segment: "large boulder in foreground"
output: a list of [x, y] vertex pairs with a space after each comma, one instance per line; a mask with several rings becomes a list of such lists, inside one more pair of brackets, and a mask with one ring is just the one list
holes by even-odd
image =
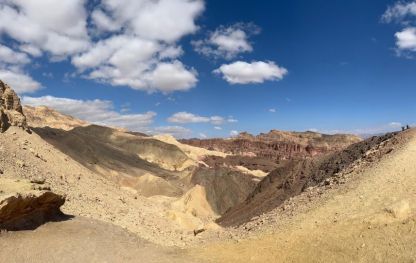
[[0, 132], [4, 132], [11, 126], [16, 126], [21, 127], [25, 129], [29, 129], [26, 122], [26, 118], [23, 112], [22, 106], [19, 98], [13, 89], [2, 81], [0, 79]]
[[60, 207], [65, 203], [65, 197], [54, 193], [50, 191], [36, 190], [38, 188], [43, 188], [26, 181], [15, 180], [0, 178], [0, 230], [16, 231], [19, 230], [27, 230], [34, 229], [48, 221], [53, 221], [62, 218], [63, 214], [60, 210]]

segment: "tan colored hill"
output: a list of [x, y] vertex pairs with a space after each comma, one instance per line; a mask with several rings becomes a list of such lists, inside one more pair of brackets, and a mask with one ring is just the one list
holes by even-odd
[[[229, 235], [237, 237], [232, 240], [215, 242], [205, 248], [197, 249], [191, 253], [205, 259], [210, 258], [209, 262], [375, 262], [413, 262], [416, 258], [415, 247], [416, 207], [416, 194], [414, 188], [416, 181], [416, 130], [408, 130], [381, 141], [366, 151], [363, 157], [358, 158], [329, 180], [322, 183], [287, 201], [283, 205], [244, 224]], [[247, 240], [244, 236], [251, 236]]]
[[65, 130], [70, 130], [76, 127], [81, 127], [89, 125], [86, 121], [83, 121], [68, 115], [66, 115], [45, 106], [34, 107], [26, 105], [23, 107], [23, 111], [26, 117], [29, 126], [35, 128], [44, 127], [48, 127]]

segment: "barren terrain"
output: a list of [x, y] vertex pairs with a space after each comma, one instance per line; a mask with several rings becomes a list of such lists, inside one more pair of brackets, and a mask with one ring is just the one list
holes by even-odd
[[256, 136], [243, 133], [236, 139], [214, 141], [216, 146], [206, 149], [182, 143], [167, 135], [150, 136], [125, 130], [89, 124], [46, 108], [27, 108], [30, 115], [26, 121], [18, 96], [6, 85], [2, 87], [0, 154], [0, 262], [245, 262], [412, 262], [416, 260], [414, 248], [416, 161], [416, 129], [391, 133], [361, 141], [357, 137], [344, 135], [330, 136], [313, 133], [294, 133], [274, 131]]

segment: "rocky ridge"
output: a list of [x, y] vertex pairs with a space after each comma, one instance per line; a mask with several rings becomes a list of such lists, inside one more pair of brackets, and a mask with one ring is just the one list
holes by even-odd
[[352, 135], [339, 134], [331, 135], [322, 134], [314, 132], [290, 132], [273, 130], [268, 133], [262, 133], [256, 136], [250, 134], [245, 132], [239, 134], [237, 137], [228, 139], [195, 139], [181, 140], [181, 142], [190, 145], [237, 155], [252, 157], [260, 157], [277, 162], [282, 160], [301, 159], [336, 151], [341, 150], [354, 143], [361, 141], [359, 137]]

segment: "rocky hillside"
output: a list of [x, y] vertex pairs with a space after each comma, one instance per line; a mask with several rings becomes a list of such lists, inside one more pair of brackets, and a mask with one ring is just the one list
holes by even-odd
[[[378, 157], [370, 154], [377, 150], [395, 137], [396, 133], [390, 133], [385, 135], [371, 138], [361, 142], [352, 145], [341, 151], [326, 155], [300, 161], [292, 161], [281, 167], [273, 171], [258, 184], [253, 192], [249, 195], [245, 201], [234, 207], [230, 210], [218, 220], [224, 226], [237, 225], [247, 222], [251, 218], [262, 214], [272, 210], [281, 205], [287, 200], [302, 193], [309, 188], [325, 182], [330, 183], [332, 179], [337, 180], [336, 176], [340, 173], [352, 168], [352, 167], [357, 160], [371, 160]], [[377, 156], [383, 156], [393, 149], [390, 147], [385, 147], [381, 150], [377, 151]]]
[[[416, 182], [416, 128], [405, 131], [381, 137], [374, 138], [359, 146], [365, 153], [359, 154], [351, 148], [340, 156], [340, 171], [315, 186], [308, 187], [303, 193], [288, 199], [275, 209], [252, 218], [247, 222], [224, 234], [222, 239], [193, 251], [202, 259], [209, 257], [211, 262], [244, 262], [248, 260], [253, 262], [412, 262], [415, 258], [415, 250], [416, 207], [414, 186]], [[269, 182], [269, 187], [263, 188], [264, 192], [273, 193], [272, 189], [279, 185], [278, 178], [274, 177], [276, 184]], [[288, 180], [283, 189], [275, 189], [277, 195], [293, 183]], [[319, 167], [323, 168], [322, 163], [315, 166], [314, 171]], [[304, 173], [309, 174], [309, 170], [305, 168]], [[333, 163], [327, 160], [327, 164]]]

